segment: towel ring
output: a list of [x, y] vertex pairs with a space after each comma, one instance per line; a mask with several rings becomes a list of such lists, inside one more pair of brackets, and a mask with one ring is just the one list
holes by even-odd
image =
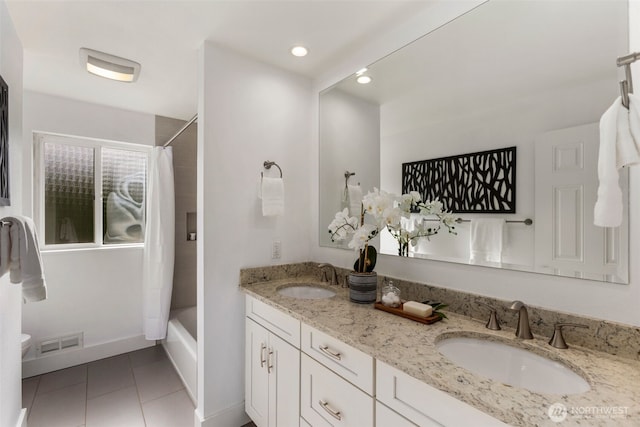
[[[278, 169], [280, 173], [280, 178], [284, 177], [283, 176], [282, 170], [278, 164], [272, 161], [268, 161], [268, 160], [263, 163], [263, 167], [268, 170], [273, 166], [276, 166]], [[261, 177], [264, 177], [263, 172], [261, 172]]]

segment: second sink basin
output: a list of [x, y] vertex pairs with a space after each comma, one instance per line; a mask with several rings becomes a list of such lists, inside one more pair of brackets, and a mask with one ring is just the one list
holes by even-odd
[[481, 376], [513, 386], [526, 389], [530, 391], [548, 394], [578, 394], [588, 391], [590, 387], [586, 380], [563, 364], [543, 357], [529, 351], [502, 343], [478, 338], [461, 337], [445, 338], [435, 344], [439, 351], [454, 363]]
[[337, 294], [333, 290], [323, 287], [304, 284], [295, 284], [280, 288], [276, 291], [281, 295], [293, 298], [302, 299], [323, 299], [332, 297]]

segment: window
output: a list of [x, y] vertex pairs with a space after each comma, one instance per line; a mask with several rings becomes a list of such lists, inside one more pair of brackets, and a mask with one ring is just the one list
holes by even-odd
[[132, 144], [49, 134], [35, 134], [38, 163], [38, 217], [41, 233], [44, 237], [45, 248], [96, 247], [123, 244], [138, 244], [144, 242], [148, 154], [151, 147]]

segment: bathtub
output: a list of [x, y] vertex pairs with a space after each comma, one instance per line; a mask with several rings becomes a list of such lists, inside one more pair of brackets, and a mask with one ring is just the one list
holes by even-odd
[[195, 306], [171, 311], [168, 326], [166, 339], [162, 343], [168, 356], [182, 380], [189, 395], [196, 406], [197, 404], [196, 394], [197, 368], [197, 312]]

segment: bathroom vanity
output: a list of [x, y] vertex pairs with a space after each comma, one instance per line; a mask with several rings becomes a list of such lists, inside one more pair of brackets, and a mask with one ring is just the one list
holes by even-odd
[[[636, 425], [640, 419], [640, 362], [588, 349], [572, 346], [567, 350], [554, 349], [547, 344], [548, 337], [519, 341], [512, 330], [489, 331], [482, 322], [449, 312], [449, 319], [430, 325], [421, 324], [373, 309], [372, 305], [357, 305], [349, 302], [346, 288], [330, 287], [337, 295], [328, 298], [304, 299], [282, 295], [278, 291], [294, 284], [306, 283], [319, 287], [327, 287], [314, 277], [270, 278], [240, 285], [246, 296], [246, 411], [258, 426], [288, 426], [292, 425], [309, 426], [458, 426], [462, 425], [487, 426], [513, 425], [518, 426], [553, 425], [548, 409], [559, 402], [567, 408], [614, 408], [621, 413], [614, 421], [618, 425]], [[438, 342], [453, 337], [468, 337], [507, 344], [560, 363], [587, 381], [590, 390], [575, 394], [544, 394], [490, 380], [458, 366], [438, 351]], [[612, 422], [610, 417], [589, 419], [589, 425], [606, 425]], [[585, 420], [569, 415], [562, 425], [573, 425]]]

